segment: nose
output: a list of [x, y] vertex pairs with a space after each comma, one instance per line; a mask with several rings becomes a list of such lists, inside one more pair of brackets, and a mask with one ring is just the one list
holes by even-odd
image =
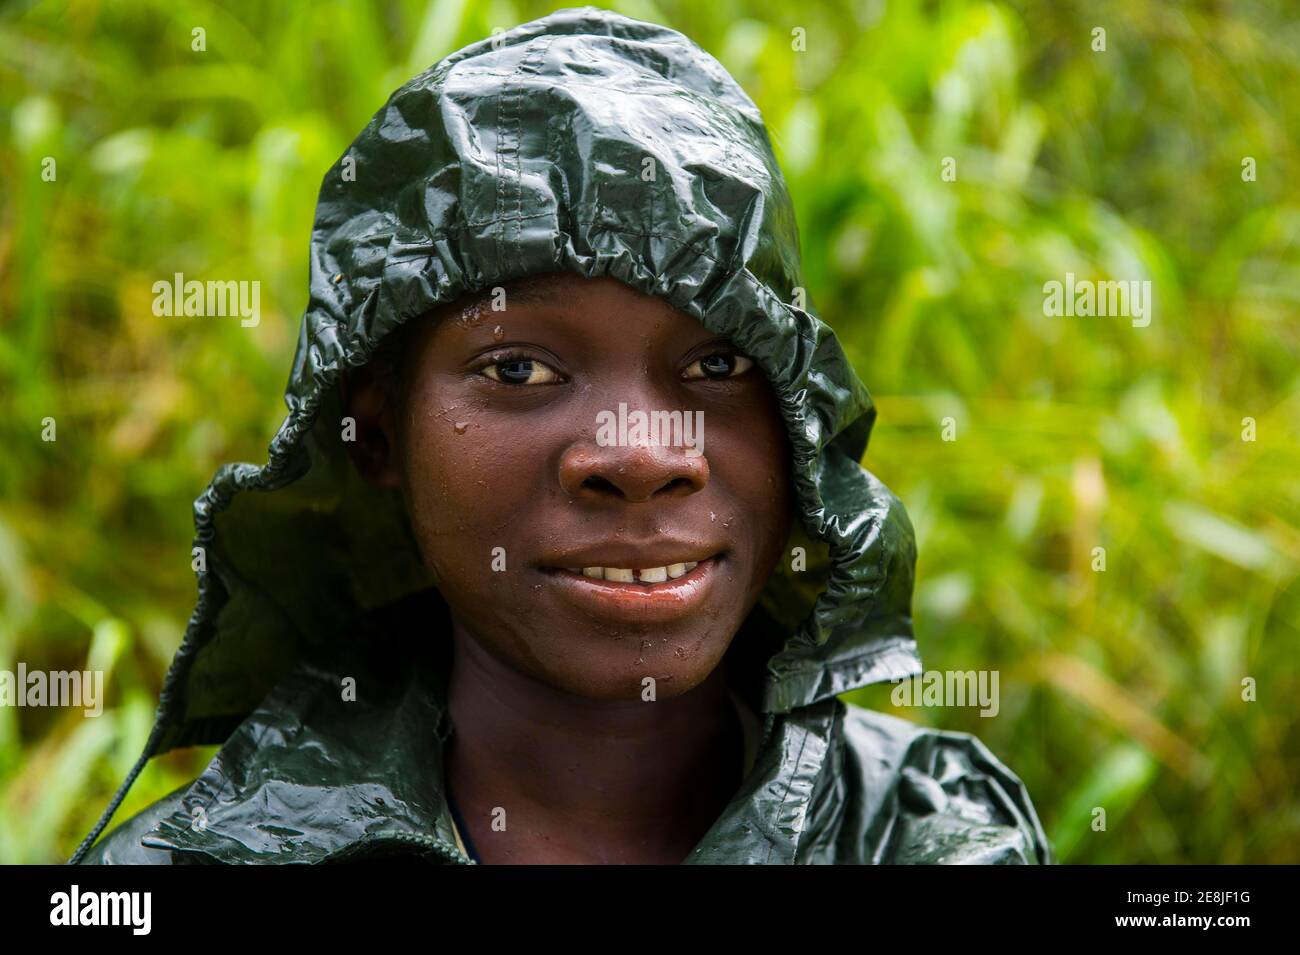
[[620, 447], [581, 443], [570, 446], [560, 458], [560, 483], [570, 496], [581, 499], [621, 498], [629, 502], [644, 502], [659, 496], [688, 496], [703, 489], [709, 480], [709, 467], [704, 454], [688, 455], [683, 449], [659, 445]]

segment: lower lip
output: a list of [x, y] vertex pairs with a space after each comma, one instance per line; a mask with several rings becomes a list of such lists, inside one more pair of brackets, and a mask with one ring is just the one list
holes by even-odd
[[543, 571], [561, 596], [580, 608], [594, 615], [653, 623], [669, 621], [694, 613], [706, 602], [721, 558], [713, 557], [699, 562], [697, 566], [681, 577], [653, 584], [599, 580], [566, 570], [549, 568]]

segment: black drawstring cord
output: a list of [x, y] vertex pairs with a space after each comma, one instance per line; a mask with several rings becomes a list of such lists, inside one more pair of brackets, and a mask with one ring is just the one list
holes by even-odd
[[68, 861], [69, 865], [78, 864], [88, 851], [111, 819], [136, 779], [153, 754], [159, 734], [160, 724], [157, 720], [142, 753], [102, 814], [95, 826], [85, 838]]

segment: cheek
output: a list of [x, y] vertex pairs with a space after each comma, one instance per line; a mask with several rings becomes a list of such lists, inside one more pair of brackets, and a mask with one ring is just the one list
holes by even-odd
[[525, 512], [542, 490], [546, 457], [544, 450], [530, 443], [528, 430], [476, 408], [466, 401], [427, 401], [409, 416], [403, 458], [403, 481], [412, 524], [428, 565], [438, 578], [481, 580], [486, 590], [495, 547], [502, 547], [508, 563], [513, 538], [526, 528]]
[[787, 540], [793, 516], [793, 504], [789, 468], [790, 456], [785, 428], [775, 407], [767, 407], [766, 412], [740, 415], [727, 419], [727, 427], [716, 436], [709, 434], [711, 470], [737, 507], [735, 518], [743, 522], [744, 536], [750, 543], [757, 578], [763, 579], [777, 560]]

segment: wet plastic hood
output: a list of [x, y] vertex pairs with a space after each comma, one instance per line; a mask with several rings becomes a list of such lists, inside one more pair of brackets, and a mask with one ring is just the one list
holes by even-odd
[[920, 671], [909, 622], [915, 542], [898, 499], [859, 465], [876, 412], [830, 328], [816, 317], [803, 283], [794, 213], [757, 107], [714, 59], [675, 31], [589, 8], [559, 12], [455, 53], [397, 90], [323, 180], [312, 234], [310, 296], [285, 397], [290, 413], [271, 443], [267, 465], [225, 465], [196, 504], [196, 545], [206, 548], [207, 570], [199, 573], [200, 600], [166, 684], [158, 752], [185, 743], [216, 742], [259, 701], [301, 652], [361, 613], [430, 584], [393, 501], [356, 479], [339, 438], [336, 384], [342, 370], [362, 364], [392, 329], [468, 292], [549, 270], [610, 277], [665, 300], [739, 344], [774, 385], [793, 445], [792, 475], [803, 532], [823, 546], [828, 562], [772, 582], [787, 617], [798, 594], [810, 611], [770, 663], [763, 709], [781, 713], [865, 684]]

